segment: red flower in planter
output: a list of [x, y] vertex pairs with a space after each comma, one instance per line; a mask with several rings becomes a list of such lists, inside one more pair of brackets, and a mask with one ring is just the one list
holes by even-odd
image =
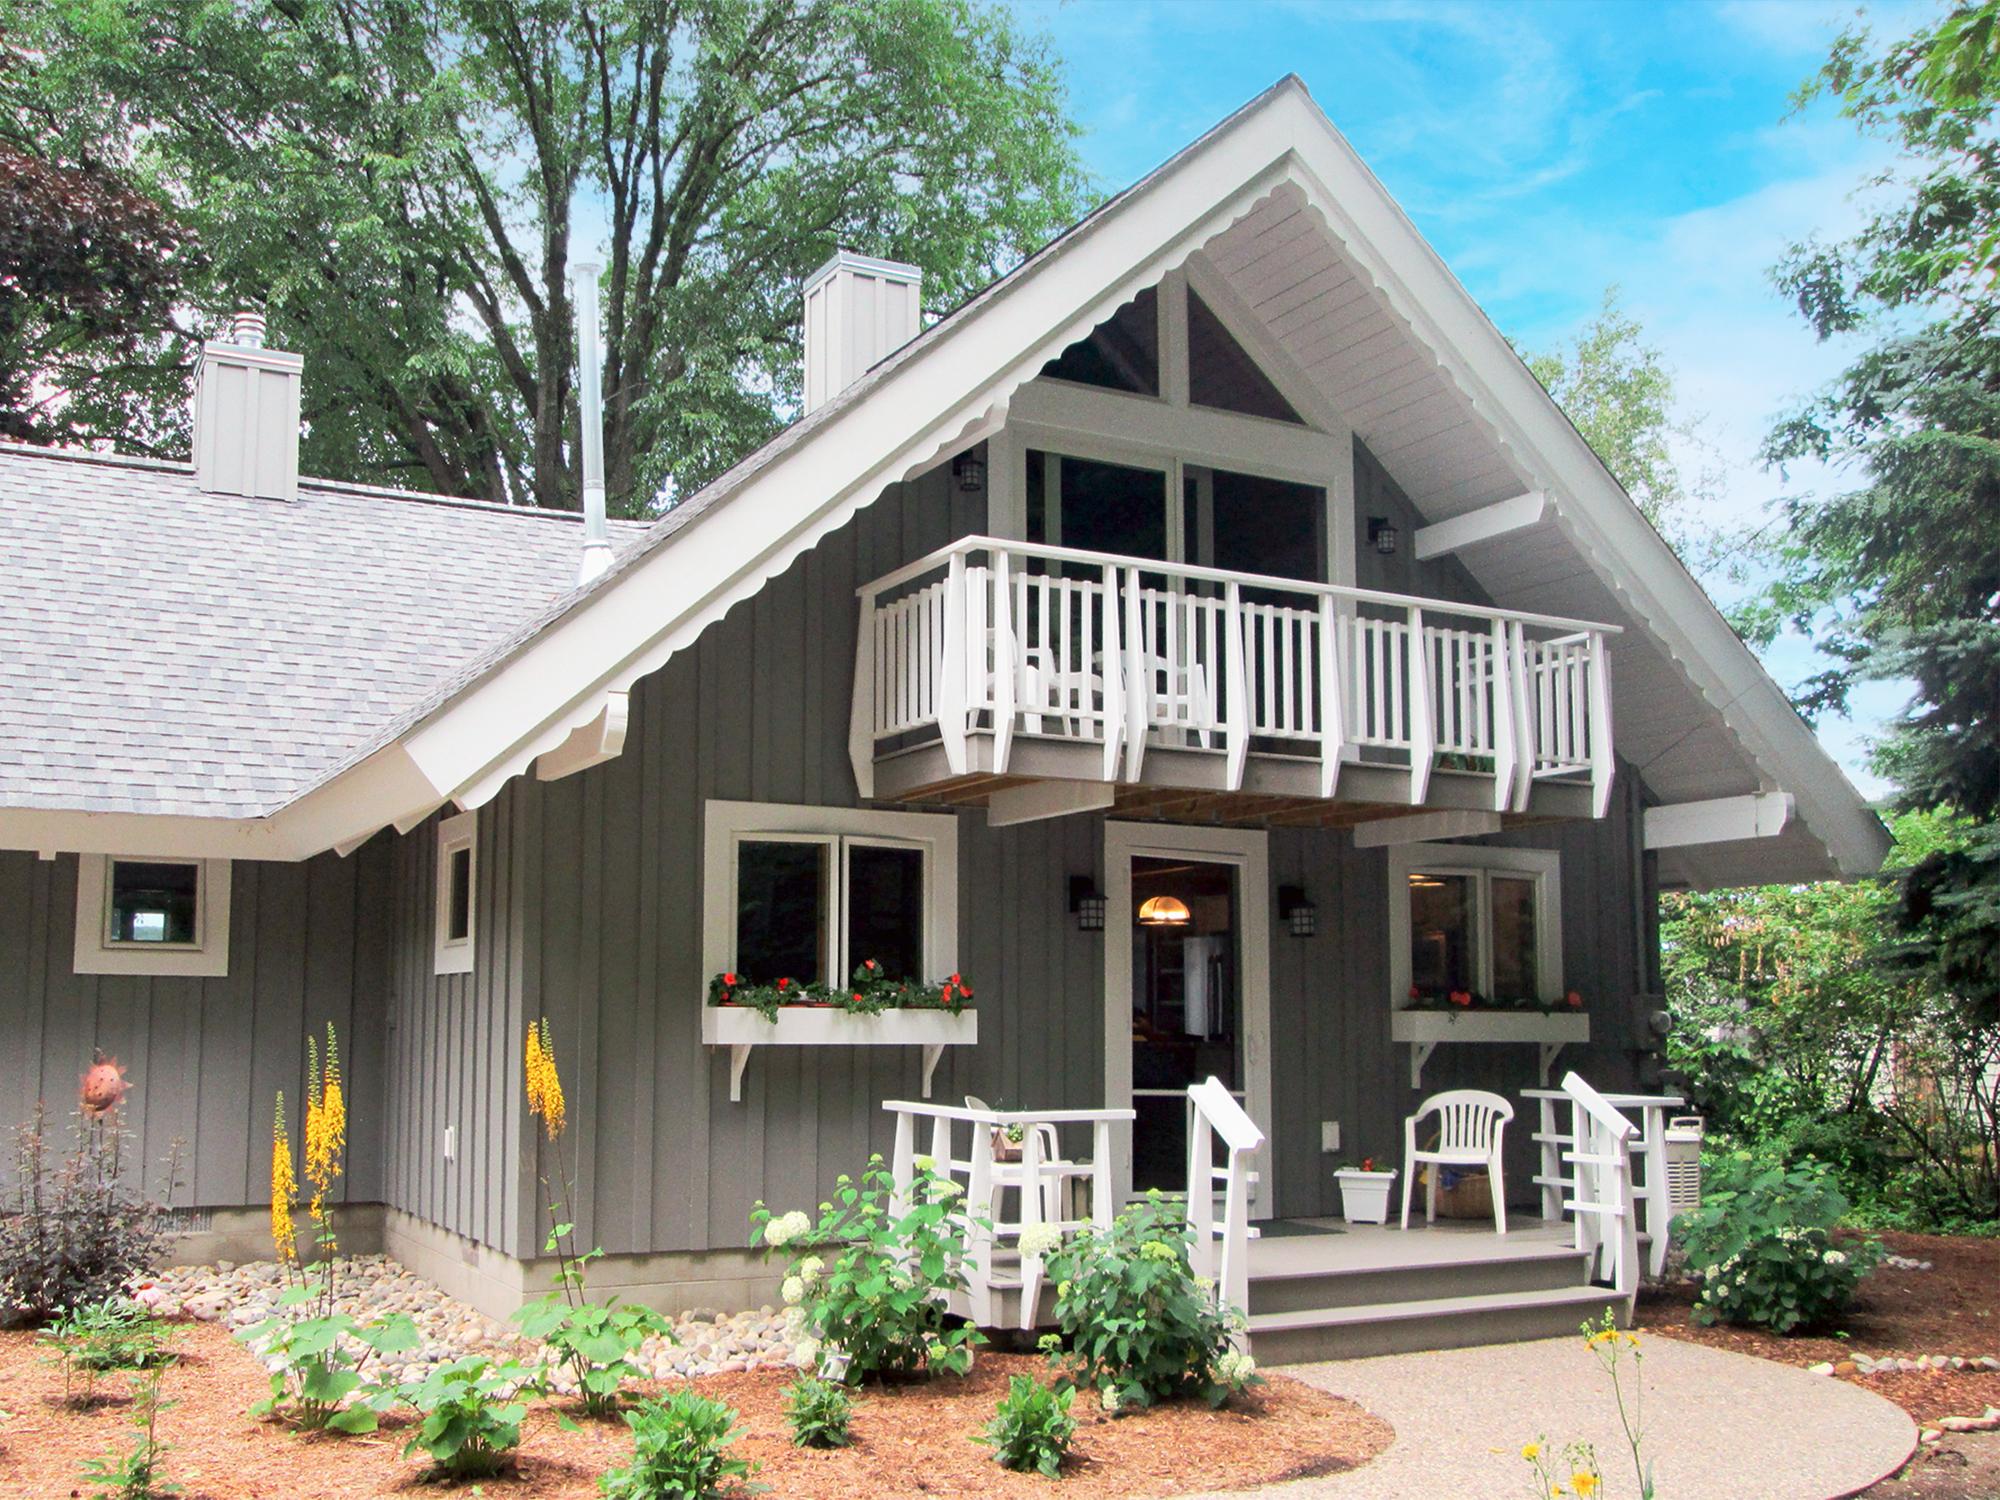
[[776, 988], [782, 991], [786, 990], [790, 984], [790, 979], [782, 977], [776, 982]]
[[1571, 1009], [1581, 1009], [1584, 1003], [1583, 998], [1577, 990], [1569, 990], [1565, 997], [1565, 1002]]
[[1372, 1157], [1364, 1157], [1361, 1166], [1362, 1172], [1373, 1172], [1376, 1170], [1374, 1160]]
[[1408, 998], [1414, 1001], [1422, 998], [1420, 988], [1414, 984], [1410, 986], [1408, 993]]
[[723, 974], [722, 979], [725, 986], [733, 988], [738, 982], [738, 978], [735, 973], [731, 972]]
[[1472, 1003], [1472, 996], [1469, 991], [1461, 990], [1453, 990], [1448, 997], [1449, 1001], [1452, 1005], [1469, 1008]]

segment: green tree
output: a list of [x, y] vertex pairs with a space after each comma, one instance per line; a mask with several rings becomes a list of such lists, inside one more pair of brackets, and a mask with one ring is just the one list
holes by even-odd
[[215, 261], [196, 301], [217, 318], [238, 299], [266, 299], [274, 338], [307, 357], [305, 468], [317, 473], [549, 505], [575, 504], [575, 317], [568, 287], [578, 259], [603, 258], [606, 474], [613, 507], [633, 513], [712, 478], [776, 430], [798, 406], [800, 280], [841, 244], [918, 263], [932, 307], [949, 307], [1075, 217], [1086, 197], [1058, 69], [1045, 42], [982, 0], [60, 0], [0, 0], [0, 30], [46, 65], [0, 82], [70, 142], [122, 143], [131, 176], [195, 229]]
[[1953, 808], [1970, 820], [1965, 834], [1912, 863], [1901, 884], [1902, 960], [1937, 968], [1986, 1026], [2000, 1025], [2000, 376], [1995, 278], [2000, 272], [2000, 138], [1993, 123], [2000, 96], [2000, 0], [1954, 6], [1935, 25], [1883, 46], [1862, 29], [1844, 34], [1800, 101], [1830, 95], [1862, 129], [1886, 136], [1900, 148], [1900, 164], [1875, 181], [1883, 206], [1847, 241], [1798, 244], [1778, 270], [1779, 283], [1822, 337], [1861, 329], [1874, 342], [1824, 394], [1775, 429], [1768, 448], [1776, 462], [1812, 457], [1858, 471], [1864, 483], [1844, 494], [1792, 502], [1784, 574], [1771, 593], [1772, 608], [1808, 635], [1834, 664], [1800, 692], [1805, 711], [1842, 708], [1854, 683], [1865, 678], [1909, 679], [1916, 687], [1910, 707], [1891, 725], [1877, 757], [1909, 808]]

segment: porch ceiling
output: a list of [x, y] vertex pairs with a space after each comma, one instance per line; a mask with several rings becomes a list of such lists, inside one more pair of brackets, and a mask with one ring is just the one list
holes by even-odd
[[[1426, 522], [1437, 523], [1534, 489], [1562, 494], [1552, 477], [1531, 471], [1417, 328], [1396, 311], [1387, 295], [1295, 185], [1286, 184], [1205, 246], [1203, 253], [1395, 479]], [[1630, 592], [1620, 586], [1558, 506], [1544, 523], [1455, 554], [1496, 606], [1630, 625], [1611, 652], [1616, 745], [1621, 758], [1640, 773], [1653, 802], [1680, 803], [1778, 789], [1724, 715], [1753, 686], [1739, 683], [1723, 694], [1705, 693], [1667, 649]], [[1662, 851], [1662, 879], [1671, 886], [1817, 878], [1837, 873], [1821, 841], [1796, 821], [1783, 837], [1736, 845]]]

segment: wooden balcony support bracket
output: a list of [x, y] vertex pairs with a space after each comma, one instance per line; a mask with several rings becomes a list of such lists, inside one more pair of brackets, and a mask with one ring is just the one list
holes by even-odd
[[983, 656], [983, 644], [968, 640], [966, 598], [967, 583], [963, 556], [955, 553], [949, 561], [944, 592], [944, 615], [936, 709], [939, 733], [948, 768], [956, 775], [965, 775], [969, 765], [967, 742], [969, 712], [967, 670], [975, 649]]
[[1132, 732], [1125, 714], [1127, 694], [1118, 689], [1122, 674], [1123, 650], [1121, 641], [1118, 578], [1117, 569], [1102, 569], [1102, 636], [1100, 644], [1103, 681], [1101, 696], [1104, 714], [1103, 781], [1115, 782], [1126, 739]]
[[1494, 811], [1507, 812], [1513, 806], [1515, 773], [1523, 751], [1517, 740], [1517, 717], [1512, 710], [1512, 653], [1507, 622], [1497, 617], [1492, 621], [1489, 678], [1491, 697], [1491, 718], [1494, 748]]
[[1530, 706], [1533, 700], [1525, 628], [1520, 621], [1510, 622], [1507, 667], [1511, 688], [1509, 696], [1516, 750], [1510, 805], [1512, 811], [1519, 813], [1527, 810], [1532, 789], [1536, 752]]
[[[874, 727], [878, 710], [875, 665], [879, 649], [876, 639], [876, 596], [870, 591], [861, 594], [856, 644], [848, 742], [849, 757], [859, 796], [864, 801], [873, 797], [875, 789], [875, 746]], [[952, 627], [947, 616], [947, 632]]]
[[1602, 819], [1608, 812], [1615, 773], [1614, 747], [1612, 733], [1608, 642], [1603, 635], [1594, 633], [1591, 639], [1591, 652], [1588, 713], [1594, 817]]
[[1412, 608], [1408, 613], [1407, 653], [1410, 750], [1409, 802], [1413, 805], [1422, 805], [1427, 796], [1431, 771], [1434, 763], [1436, 740], [1430, 679], [1430, 648], [1425, 633], [1422, 609]]
[[1335, 796], [1345, 744], [1345, 719], [1340, 664], [1340, 617], [1332, 595], [1323, 595], [1320, 601], [1319, 641], [1319, 676], [1321, 751], [1319, 795], [1330, 800]]
[[1437, 523], [1417, 528], [1413, 535], [1414, 554], [1418, 561], [1426, 561], [1481, 543], [1504, 537], [1542, 522], [1550, 511], [1546, 492], [1531, 491]]
[[1226, 788], [1233, 791], [1241, 788], [1247, 764], [1250, 734], [1251, 707], [1240, 586], [1232, 579], [1225, 587], [1225, 652], [1229, 686], [1225, 714]]
[[993, 621], [992, 634], [993, 770], [995, 774], [1005, 774], [1011, 753], [1016, 713], [1017, 647], [1012, 618], [1012, 592], [1008, 552], [996, 548], [992, 553]]
[[1125, 599], [1123, 673], [1125, 684], [1125, 780], [1136, 783], [1140, 780], [1147, 740], [1152, 685], [1143, 649], [1143, 604], [1141, 575], [1137, 568], [1123, 568]]

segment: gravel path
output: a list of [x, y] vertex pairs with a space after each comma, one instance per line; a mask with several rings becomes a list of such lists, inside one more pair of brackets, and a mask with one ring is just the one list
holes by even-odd
[[[1578, 1338], [1562, 1339], [1284, 1368], [1284, 1373], [1351, 1399], [1394, 1425], [1396, 1438], [1384, 1456], [1354, 1472], [1258, 1491], [1272, 1500], [1403, 1500], [1416, 1495], [1466, 1500], [1516, 1500], [1534, 1492], [1530, 1471], [1519, 1455], [1522, 1444], [1543, 1436], [1557, 1447], [1578, 1436], [1594, 1443], [1607, 1475], [1603, 1495], [1621, 1500], [1637, 1495], [1608, 1381]], [[1665, 1339], [1644, 1340], [1644, 1422], [1659, 1495], [1675, 1500], [1836, 1500], [1856, 1494], [1900, 1466], [1916, 1447], [1917, 1429], [1901, 1408], [1855, 1386], [1752, 1357]]]
[[[335, 1261], [336, 1296], [341, 1308], [363, 1322], [398, 1312], [410, 1315], [424, 1341], [419, 1349], [391, 1361], [390, 1377], [418, 1381], [432, 1368], [472, 1352], [531, 1361], [538, 1351], [508, 1324], [488, 1318], [451, 1298], [385, 1255], [340, 1257]], [[686, 1312], [674, 1319], [675, 1342], [649, 1338], [637, 1360], [654, 1378], [736, 1372], [791, 1363], [792, 1348], [783, 1311], [766, 1308], [733, 1314], [705, 1311]], [[276, 1262], [224, 1263], [172, 1268], [150, 1279], [160, 1295], [159, 1313], [168, 1317], [181, 1313], [237, 1330], [259, 1323], [274, 1312], [285, 1285]], [[571, 1383], [566, 1371], [558, 1371], [552, 1383], [567, 1394]]]

